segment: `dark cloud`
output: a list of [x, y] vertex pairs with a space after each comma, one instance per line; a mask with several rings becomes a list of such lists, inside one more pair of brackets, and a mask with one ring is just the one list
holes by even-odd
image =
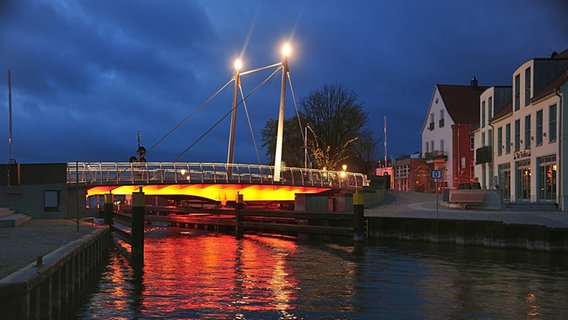
[[[298, 100], [324, 84], [339, 83], [356, 92], [369, 116], [369, 128], [382, 138], [384, 116], [388, 118], [388, 152], [395, 156], [420, 149], [419, 134], [435, 83], [467, 84], [474, 75], [484, 85], [508, 85], [514, 68], [530, 58], [549, 56], [551, 52], [564, 50], [568, 44], [568, 21], [564, 16], [568, 9], [566, 1], [480, 1], [476, 2], [420, 1], [358, 1], [357, 5], [343, 1], [222, 2], [218, 1], [4, 1], [0, 0], [0, 74], [12, 69], [14, 116], [14, 139], [15, 157], [20, 162], [123, 161], [135, 153], [138, 131], [142, 131], [142, 142], [147, 147], [152, 146], [182, 120], [195, 110], [232, 77], [232, 61], [241, 55], [247, 70], [279, 62], [281, 44], [290, 40], [294, 46], [290, 64], [294, 92]], [[149, 160], [171, 161], [192, 146], [179, 160], [225, 162], [229, 127], [228, 117], [212, 128], [230, 110], [233, 90], [227, 89], [204, 107], [149, 153]], [[280, 85], [278, 74], [247, 100], [247, 107], [258, 148], [261, 143], [260, 132], [267, 120], [277, 117]], [[258, 162], [244, 108], [239, 109], [236, 155], [237, 162]], [[271, 69], [243, 77], [243, 89], [247, 95], [270, 74]], [[7, 118], [7, 79], [6, 75], [0, 77], [1, 119]], [[7, 141], [0, 149], [0, 158], [8, 159], [7, 121], [0, 128], [0, 141]], [[289, 118], [295, 114], [293, 101], [288, 96], [286, 114]], [[264, 162], [264, 150], [258, 150]], [[382, 158], [382, 148], [376, 155]]]

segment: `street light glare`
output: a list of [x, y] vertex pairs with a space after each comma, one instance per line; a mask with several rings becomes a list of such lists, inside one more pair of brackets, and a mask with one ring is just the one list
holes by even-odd
[[242, 61], [241, 59], [237, 59], [236, 61], [235, 59], [234, 66], [236, 70], [240, 70], [242, 67]]
[[288, 57], [290, 55], [291, 51], [291, 46], [287, 43], [283, 46], [282, 51], [282, 52], [285, 57]]

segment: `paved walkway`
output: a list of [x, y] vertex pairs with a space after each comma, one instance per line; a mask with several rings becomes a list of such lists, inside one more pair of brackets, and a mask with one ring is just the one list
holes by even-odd
[[365, 209], [365, 216], [390, 217], [430, 218], [477, 220], [501, 221], [508, 224], [519, 224], [542, 225], [557, 228], [568, 228], [568, 213], [557, 211], [520, 211], [498, 210], [466, 209], [454, 209], [445, 207], [441, 205], [441, 194], [438, 194], [438, 206], [436, 206], [436, 194], [430, 194], [411, 192], [391, 191], [387, 191], [385, 195], [385, 200], [379, 204]]
[[77, 225], [75, 221], [60, 219], [33, 219], [22, 225], [14, 228], [0, 228], [0, 279], [1, 279], [22, 268], [36, 261], [39, 256], [44, 256], [64, 245], [72, 241], [76, 240], [93, 231], [95, 227], [88, 224], [79, 223], [79, 231], [77, 231]]

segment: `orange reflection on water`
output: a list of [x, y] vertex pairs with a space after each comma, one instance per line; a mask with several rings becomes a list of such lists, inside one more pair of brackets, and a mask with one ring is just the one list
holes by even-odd
[[[297, 299], [295, 292], [298, 282], [291, 267], [287, 262], [287, 256], [296, 251], [296, 245], [293, 241], [263, 237], [248, 236], [239, 240], [232, 236], [224, 235], [191, 235], [146, 240], [143, 285], [141, 294], [144, 298], [140, 303], [142, 313], [151, 312], [162, 313], [180, 312], [189, 314], [193, 310], [211, 310], [212, 314], [217, 314], [221, 308], [224, 315], [235, 315], [245, 311], [277, 311], [287, 312], [291, 307], [290, 302]], [[115, 293], [120, 296], [120, 292]]]

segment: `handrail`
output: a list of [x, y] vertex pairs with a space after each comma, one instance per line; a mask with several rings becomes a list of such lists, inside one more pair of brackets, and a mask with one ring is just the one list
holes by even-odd
[[67, 166], [67, 184], [79, 183], [90, 186], [105, 185], [171, 184], [212, 183], [239, 183], [308, 186], [357, 190], [369, 185], [367, 177], [360, 173], [288, 167], [282, 167], [280, 171], [281, 176], [279, 181], [275, 181], [273, 175], [275, 166], [261, 165], [215, 163], [166, 162], [69, 162]]

